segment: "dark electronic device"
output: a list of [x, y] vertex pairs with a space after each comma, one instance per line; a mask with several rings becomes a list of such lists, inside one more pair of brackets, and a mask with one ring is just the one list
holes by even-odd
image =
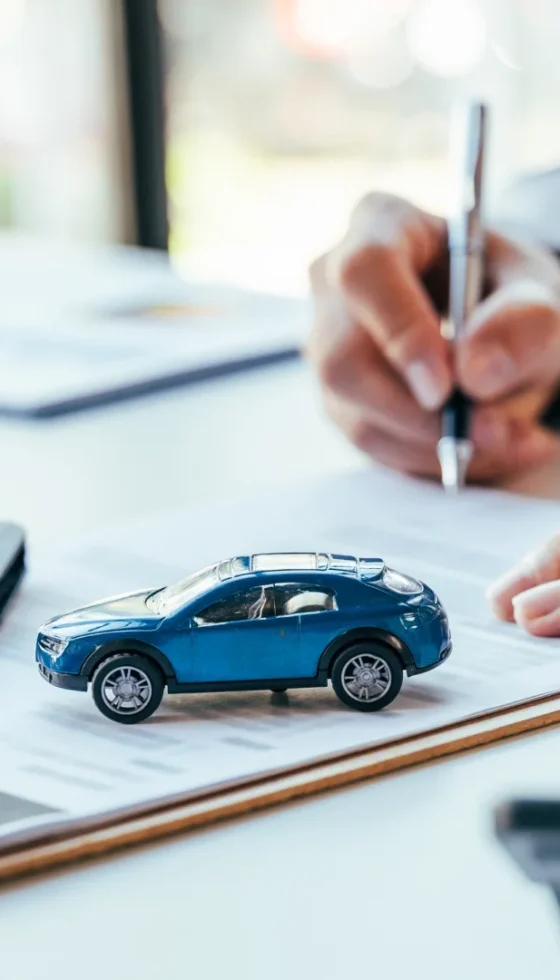
[[21, 579], [25, 569], [25, 541], [23, 529], [12, 523], [0, 522], [0, 615], [15, 591]]
[[495, 825], [498, 838], [525, 873], [531, 880], [546, 884], [551, 887], [560, 905], [560, 800], [541, 800], [519, 799], [500, 806], [495, 810]]

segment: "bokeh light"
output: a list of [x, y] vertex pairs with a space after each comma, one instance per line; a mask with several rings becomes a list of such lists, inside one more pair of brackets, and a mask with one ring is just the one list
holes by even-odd
[[486, 44], [486, 21], [481, 11], [471, 0], [420, 0], [412, 10], [407, 23], [408, 40], [411, 52], [419, 64], [428, 71], [434, 74], [446, 77], [459, 76], [473, 71], [483, 58]]
[[347, 62], [349, 70], [354, 79], [366, 87], [381, 89], [387, 89], [396, 87], [406, 81], [414, 69], [414, 62], [403, 34], [399, 31], [391, 31], [386, 37], [369, 45], [367, 49], [350, 55]]
[[325, 57], [334, 57], [363, 49], [371, 40], [382, 37], [403, 20], [415, 0], [277, 0], [276, 15], [281, 32], [291, 45], [309, 54], [321, 55]]

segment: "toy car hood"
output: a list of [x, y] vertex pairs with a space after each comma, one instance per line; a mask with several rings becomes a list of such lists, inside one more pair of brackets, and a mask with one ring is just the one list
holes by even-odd
[[44, 625], [43, 629], [48, 632], [75, 633], [83, 629], [90, 629], [96, 625], [105, 626], [110, 629], [112, 625], [123, 628], [130, 622], [131, 627], [141, 625], [145, 628], [153, 624], [154, 629], [161, 620], [160, 616], [149, 610], [146, 604], [147, 597], [158, 590], [148, 589], [107, 598], [74, 610], [68, 613], [51, 619]]

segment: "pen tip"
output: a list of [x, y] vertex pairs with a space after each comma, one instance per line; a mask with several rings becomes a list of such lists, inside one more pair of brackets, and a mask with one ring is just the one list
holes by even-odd
[[442, 483], [445, 490], [455, 494], [459, 492], [465, 485], [468, 466], [472, 455], [472, 444], [467, 440], [461, 439], [457, 440], [449, 437], [445, 437], [440, 440], [437, 449], [441, 469]]

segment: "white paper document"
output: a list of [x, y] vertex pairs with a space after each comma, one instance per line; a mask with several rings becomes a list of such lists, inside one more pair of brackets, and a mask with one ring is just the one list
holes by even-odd
[[[457, 498], [446, 497], [439, 488], [372, 468], [315, 485], [279, 490], [266, 497], [156, 515], [81, 541], [67, 555], [31, 555], [31, 570], [0, 629], [0, 844], [18, 831], [51, 821], [92, 814], [283, 767], [432, 728], [539, 695], [560, 691], [560, 640], [533, 640], [512, 625], [495, 622], [484, 599], [485, 586], [528, 548], [555, 531], [560, 513], [559, 504], [470, 489]], [[361, 556], [380, 556], [391, 565], [428, 582], [440, 596], [449, 613], [455, 650], [444, 665], [425, 675], [405, 679], [400, 697], [386, 710], [368, 715], [344, 707], [329, 687], [274, 695], [268, 692], [168, 695], [152, 719], [133, 727], [115, 724], [97, 712], [90, 695], [49, 687], [39, 675], [34, 660], [35, 633], [47, 618], [109, 594], [165, 585], [210, 562], [224, 557], [276, 550], [341, 552]]]
[[212, 376], [225, 371], [296, 355], [309, 328], [311, 314], [308, 300], [250, 292], [217, 284], [186, 282], [174, 272], [164, 254], [126, 247], [91, 248], [39, 242], [24, 236], [0, 235], [0, 286], [3, 294], [0, 315], [0, 413], [33, 416], [53, 415], [139, 393]]

